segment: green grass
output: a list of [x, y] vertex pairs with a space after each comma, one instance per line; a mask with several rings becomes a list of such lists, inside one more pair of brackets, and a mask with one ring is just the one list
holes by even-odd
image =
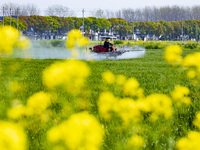
[[[124, 60], [107, 60], [87, 62], [91, 70], [91, 74], [87, 82], [87, 87], [92, 91], [90, 96], [88, 97], [91, 103], [90, 113], [95, 115], [99, 119], [102, 124], [108, 128], [103, 145], [102, 149], [109, 150], [123, 149], [127, 139], [135, 130], [131, 128], [119, 133], [118, 129], [121, 125], [120, 119], [116, 117], [108, 123], [99, 117], [96, 103], [99, 95], [103, 90], [103, 84], [101, 74], [105, 71], [109, 70], [116, 75], [123, 74], [128, 78], [135, 77], [141, 85], [139, 86], [145, 90], [145, 96], [154, 93], [163, 93], [169, 95], [176, 85], [182, 85], [187, 87], [191, 90], [190, 97], [193, 103], [188, 107], [182, 107], [174, 111], [173, 119], [166, 121], [162, 119], [154, 123], [151, 123], [144, 119], [140, 126], [144, 129], [143, 136], [145, 139], [147, 145], [144, 149], [173, 149], [176, 141], [180, 138], [186, 135], [189, 130], [197, 130], [192, 124], [193, 119], [194, 121], [195, 113], [199, 110], [200, 102], [199, 104], [200, 96], [200, 86], [193, 86], [187, 77], [185, 70], [180, 67], [174, 67], [166, 63], [163, 58], [163, 54], [164, 50], [160, 49], [157, 50], [153, 49], [147, 49], [144, 57]], [[1, 62], [2, 72], [0, 76], [0, 120], [9, 120], [6, 112], [11, 106], [12, 99], [20, 99], [25, 105], [28, 98], [35, 93], [41, 91], [49, 91], [42, 85], [42, 71], [56, 61], [63, 61], [61, 60], [36, 60], [14, 59], [3, 59], [2, 57]], [[51, 145], [46, 140], [46, 131], [53, 125], [51, 121], [41, 125], [39, 122], [31, 120], [26, 121], [31, 125], [26, 129], [28, 136], [29, 142], [29, 149], [50, 149]], [[57, 119], [61, 122], [66, 119], [71, 114], [64, 116], [61, 115], [63, 106], [67, 103], [72, 103], [75, 98], [61, 90], [57, 89], [55, 92], [59, 94], [59, 101], [51, 106], [51, 108], [54, 112], [52, 119]], [[27, 85], [27, 86], [22, 93], [11, 93], [8, 89], [9, 82], [15, 80], [16, 80]], [[197, 50], [184, 50], [183, 54], [184, 56], [190, 53], [197, 52]], [[115, 95], [121, 94], [116, 91], [116, 87], [111, 87], [111, 89]], [[81, 110], [75, 110], [76, 113]], [[9, 69], [13, 67], [16, 69]]]

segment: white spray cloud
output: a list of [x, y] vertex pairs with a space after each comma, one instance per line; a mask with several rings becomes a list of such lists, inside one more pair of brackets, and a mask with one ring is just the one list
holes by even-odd
[[[113, 53], [109, 54], [104, 53], [98, 54], [99, 53], [90, 52], [89, 50], [85, 51], [81, 50], [78, 51], [78, 55], [77, 59], [84, 60], [103, 60], [110, 59], [114, 60], [125, 59], [137, 58], [141, 57], [145, 55], [145, 48], [137, 46], [133, 47], [124, 46], [122, 47], [117, 49], [117, 51], [126, 51], [121, 54]], [[56, 48], [48, 47], [50, 48], [44, 47], [33, 47], [28, 51], [21, 51], [20, 53], [16, 53], [16, 54], [12, 56], [15, 58], [21, 58], [40, 59], [70, 59], [72, 55], [71, 53], [72, 52], [65, 49], [67, 48]]]

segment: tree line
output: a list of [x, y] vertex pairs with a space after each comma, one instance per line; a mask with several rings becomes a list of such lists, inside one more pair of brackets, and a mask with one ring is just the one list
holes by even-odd
[[[86, 36], [87, 36], [95, 32], [104, 32], [105, 30], [109, 30], [114, 33], [114, 35], [129, 35], [134, 33], [146, 35], [149, 34], [154, 34], [164, 40], [175, 40], [182, 35], [187, 36], [188, 39], [192, 39], [194, 38], [198, 40], [200, 31], [200, 20], [195, 19], [191, 20], [177, 21], [166, 21], [162, 20], [153, 22], [149, 21], [141, 22], [143, 21], [133, 22], [129, 22], [121, 18], [110, 18], [106, 19], [104, 18], [88, 17], [84, 17], [84, 31]], [[65, 34], [69, 31], [73, 29], [83, 29], [83, 19], [75, 17], [68, 17], [46, 16], [32, 15], [28, 17], [24, 16], [18, 16], [18, 29], [23, 31], [25, 35], [28, 31], [32, 31], [34, 33], [41, 35], [45, 32], [49, 35], [60, 35]], [[10, 17], [4, 17], [4, 25], [10, 25]], [[17, 19], [12, 17], [11, 25], [17, 28]], [[2, 25], [2, 21], [0, 24]]]
[[[154, 22], [159, 20], [170, 21], [174, 21], [191, 20], [195, 19], [200, 20], [200, 5], [196, 5], [191, 7], [186, 7], [174, 5], [175, 6], [151, 7], [137, 8], [135, 9], [131, 8], [127, 8], [114, 11], [108, 10], [99, 9], [91, 11], [92, 10], [87, 10], [88, 13], [89, 11], [89, 16], [99, 18], [121, 18], [129, 22], [136, 22], [140, 21], [144, 22], [146, 21], [150, 21]], [[25, 16], [36, 15], [40, 15], [41, 11], [40, 10], [36, 5], [32, 4], [20, 5], [12, 3], [4, 3], [0, 8], [0, 14], [2, 15], [9, 16], [10, 14], [14, 16], [14, 15]], [[44, 12], [45, 16], [49, 16], [68, 17], [76, 17], [76, 12], [73, 10], [65, 6], [59, 5], [52, 5], [47, 8]]]
[[[39, 15], [41, 14], [41, 10], [35, 5], [34, 4], [30, 4], [20, 5], [12, 3], [4, 3], [0, 8], [0, 12], [1, 16], [26, 16], [35, 15]], [[49, 6], [45, 11], [45, 16], [52, 16], [65, 17], [76, 16], [75, 11], [72, 10], [65, 6], [59, 5], [51, 5], [53, 6]]]
[[174, 21], [191, 20], [196, 19], [200, 20], [200, 5], [198, 5], [190, 7], [183, 7], [175, 5], [174, 6], [152, 7], [147, 7], [135, 9], [131, 8], [127, 8], [115, 11], [114, 12], [112, 11], [100, 9], [97, 10], [92, 12], [92, 16], [96, 17], [105, 18], [110, 18], [112, 17], [117, 18], [121, 18], [129, 22], [134, 22], [140, 21], [144, 22], [146, 21], [150, 21], [154, 22], [159, 20], [170, 21]]

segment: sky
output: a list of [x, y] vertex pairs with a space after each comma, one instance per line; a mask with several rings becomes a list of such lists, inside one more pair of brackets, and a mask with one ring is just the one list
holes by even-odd
[[21, 5], [26, 4], [35, 4], [40, 10], [41, 15], [44, 15], [44, 11], [50, 6], [55, 5], [61, 5], [69, 8], [75, 11], [77, 17], [78, 16], [82, 16], [82, 11], [84, 8], [85, 12], [85, 16], [89, 15], [91, 10], [92, 11], [93, 11], [97, 9], [110, 10], [114, 11], [117, 10], [125, 8], [131, 8], [135, 9], [139, 8], [143, 8], [147, 6], [151, 7], [156, 6], [154, 7], [169, 6], [173, 6], [175, 5], [182, 6], [186, 7], [187, 6], [191, 7], [196, 5], [200, 5], [200, 1], [198, 0], [0, 0], [0, 8], [3, 4], [8, 3], [12, 3]]

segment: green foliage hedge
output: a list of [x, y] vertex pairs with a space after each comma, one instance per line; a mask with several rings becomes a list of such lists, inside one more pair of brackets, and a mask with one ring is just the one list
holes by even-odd
[[120, 44], [124, 44], [124, 42], [120, 40], [115, 40], [114, 43], [115, 45]]
[[146, 49], [163, 49], [167, 47], [167, 46], [174, 45], [179, 45], [183, 48], [181, 49], [192, 49], [199, 50], [200, 48], [200, 44], [198, 42], [194, 41], [129, 41], [125, 43], [123, 43], [129, 46], [139, 45], [140, 46], [144, 47]]
[[65, 47], [65, 40], [55, 39], [56, 40], [51, 40], [50, 42], [53, 48], [54, 47]]
[[59, 39], [54, 39], [56, 40], [42, 40], [32, 41], [33, 47], [39, 48], [46, 47], [44, 48], [58, 47], [65, 47], [65, 42], [67, 41]]
[[[198, 42], [192, 41], [158, 41], [126, 41], [116, 40], [113, 42], [111, 42], [115, 45], [120, 45], [125, 44], [123, 45], [131, 46], [138, 45], [144, 47], [146, 49], [163, 49], [170, 45], [179, 45], [184, 49], [200, 49], [200, 44]], [[32, 41], [34, 47], [44, 47], [48, 48], [53, 47], [65, 47], [65, 42], [67, 41], [60, 39], [55, 39], [53, 40], [42, 40]], [[91, 45], [97, 45], [97, 43], [95, 42], [91, 42]]]

